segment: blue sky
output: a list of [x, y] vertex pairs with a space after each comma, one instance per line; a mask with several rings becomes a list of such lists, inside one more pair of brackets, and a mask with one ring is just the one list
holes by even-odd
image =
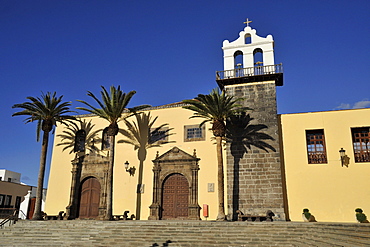
[[178, 1], [160, 0], [156, 1], [80, 0], [0, 0], [0, 76], [1, 88], [0, 95], [1, 115], [0, 128], [3, 132], [0, 145], [1, 159], [0, 167], [22, 173], [22, 181], [36, 186], [41, 143], [36, 142], [36, 124], [24, 124], [21, 117], [11, 117], [13, 104], [25, 102], [27, 96], [39, 96], [42, 92], [55, 91], [67, 101], [73, 101], [73, 107], [80, 106], [75, 99], [90, 100], [86, 95], [87, 89], [98, 94], [100, 86], [121, 85], [124, 91], [137, 90], [131, 106], [142, 104], [161, 105], [195, 97], [199, 93], [205, 94], [215, 87], [215, 71], [223, 69], [222, 41], [226, 39], [233, 41], [244, 27], [246, 17], [254, 21], [250, 24], [260, 36], [273, 35], [275, 42], [275, 61], [284, 65], [284, 86], [277, 89], [278, 113], [287, 113], [328, 110], [370, 106], [369, 86], [370, 70], [370, 34], [369, 30], [370, 16], [370, 0], [343, 1], [339, 0], [314, 0], [290, 1], [280, 0], [238, 1], [196, 0]]

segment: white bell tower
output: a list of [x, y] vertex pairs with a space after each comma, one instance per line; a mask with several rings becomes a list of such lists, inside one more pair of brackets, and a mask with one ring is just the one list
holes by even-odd
[[[260, 140], [254, 139], [249, 146], [241, 142], [228, 143], [226, 148], [227, 172], [227, 183], [228, 219], [238, 220], [237, 212], [241, 211], [245, 214], [256, 215], [261, 215], [270, 210], [274, 213], [274, 220], [284, 220], [289, 219], [289, 212], [286, 205], [286, 195], [282, 169], [279, 130], [279, 123], [277, 114], [276, 95], [276, 86], [283, 86], [283, 75], [282, 64], [274, 64], [274, 43], [272, 35], [261, 37], [256, 34], [256, 30], [249, 26], [250, 22], [247, 18], [245, 29], [239, 33], [239, 38], [231, 42], [227, 40], [223, 41], [224, 63], [224, 71], [216, 71], [216, 80], [220, 88], [224, 90], [226, 94], [243, 99], [238, 103], [253, 110], [247, 111], [245, 117], [240, 116], [240, 122], [235, 123], [244, 128], [252, 128], [248, 121], [253, 118], [252, 126], [264, 126], [263, 133], [269, 138]], [[260, 141], [265, 142], [269, 145], [268, 149], [260, 149]], [[243, 139], [245, 135], [237, 137]]]
[[224, 55], [224, 71], [216, 71], [216, 80], [221, 88], [226, 85], [253, 82], [257, 82], [274, 80], [277, 86], [283, 86], [283, 71], [282, 64], [275, 64], [274, 55], [274, 41], [272, 35], [268, 35], [265, 37], [258, 36], [255, 29], [252, 29], [249, 25], [250, 22], [247, 18], [245, 29], [239, 33], [239, 38], [233, 41], [225, 40], [224, 39], [222, 48]]

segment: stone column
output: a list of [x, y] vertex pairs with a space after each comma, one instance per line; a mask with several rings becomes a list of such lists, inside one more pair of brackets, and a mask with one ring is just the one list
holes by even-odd
[[198, 177], [199, 165], [196, 163], [192, 165], [191, 170], [191, 175], [192, 173], [191, 180], [190, 200], [189, 207], [189, 219], [194, 220], [199, 220], [200, 218], [200, 207], [198, 204]]
[[80, 157], [76, 156], [76, 158], [71, 162], [72, 164], [72, 169], [71, 174], [72, 172], [72, 177], [70, 193], [70, 199], [69, 204], [66, 208], [66, 217], [64, 217], [65, 220], [69, 220], [74, 219], [77, 217], [78, 195], [78, 190], [80, 186], [80, 178], [81, 170], [80, 168], [82, 164], [84, 156], [80, 156]]
[[160, 163], [155, 163], [153, 169], [153, 201], [150, 207], [150, 215], [148, 219], [151, 220], [159, 220], [160, 218], [160, 202], [161, 188], [159, 179], [161, 168], [159, 164]]

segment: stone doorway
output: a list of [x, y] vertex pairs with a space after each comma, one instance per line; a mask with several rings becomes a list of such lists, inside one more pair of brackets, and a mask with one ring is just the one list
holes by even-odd
[[167, 219], [188, 219], [189, 195], [189, 184], [187, 180], [183, 175], [179, 174], [172, 174], [165, 180], [163, 184], [162, 209], [162, 219], [166, 220]]
[[94, 218], [98, 217], [99, 213], [100, 193], [101, 187], [99, 181], [95, 177], [91, 177], [89, 178], [88, 178], [82, 183], [80, 193], [79, 219], [80, 218]]
[[183, 151], [176, 147], [173, 147], [172, 149], [161, 155], [157, 154], [156, 159], [152, 161], [154, 162], [153, 171], [153, 201], [150, 207], [150, 213], [149, 220], [171, 219], [184, 220], [200, 220], [200, 208], [198, 204], [198, 173], [199, 167], [198, 163], [200, 159], [196, 155], [196, 151], [191, 155]]

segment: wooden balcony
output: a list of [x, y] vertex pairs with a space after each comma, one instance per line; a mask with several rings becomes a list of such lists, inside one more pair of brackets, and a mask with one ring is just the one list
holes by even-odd
[[221, 88], [222, 88], [226, 85], [241, 84], [246, 83], [268, 81], [275, 81], [276, 86], [283, 86], [283, 67], [281, 63], [276, 65], [258, 66], [246, 68], [239, 68], [231, 70], [220, 71], [216, 71], [216, 81]]

